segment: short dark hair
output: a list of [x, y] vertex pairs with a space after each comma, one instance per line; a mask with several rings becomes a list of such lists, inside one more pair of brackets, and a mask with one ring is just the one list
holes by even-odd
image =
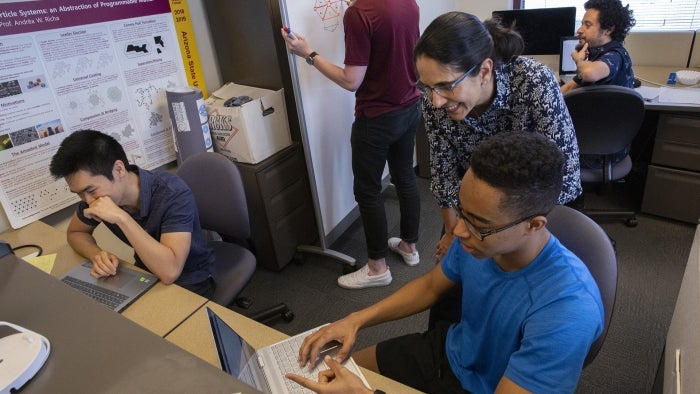
[[505, 197], [501, 204], [501, 208], [519, 218], [537, 214], [547, 214], [557, 202], [563, 182], [565, 158], [558, 146], [551, 140], [541, 134], [522, 131], [524, 132], [509, 132], [496, 134], [480, 144], [471, 156], [470, 169], [477, 178], [504, 192]]
[[125, 151], [116, 139], [99, 131], [91, 130], [80, 130], [74, 132], [63, 140], [51, 160], [50, 167], [50, 173], [56, 178], [66, 177], [81, 170], [86, 171], [93, 175], [103, 175], [111, 181], [113, 177], [112, 170], [116, 160], [121, 160], [129, 170], [129, 164]]
[[629, 10], [629, 5], [623, 6], [620, 0], [589, 0], [584, 3], [584, 10], [595, 9], [599, 11], [599, 22], [602, 29], [614, 28], [610, 37], [614, 40], [622, 42], [625, 38], [631, 28], [635, 25], [636, 21], [633, 15], [633, 10]]
[[445, 13], [439, 16], [429, 24], [419, 39], [414, 49], [414, 62], [420, 57], [425, 56], [452, 67], [457, 71], [465, 72], [475, 65], [480, 63], [487, 58], [491, 58], [496, 64], [513, 59], [522, 53], [524, 49], [524, 42], [521, 36], [512, 27], [502, 27], [498, 20], [490, 19], [482, 22], [474, 15], [457, 11]]

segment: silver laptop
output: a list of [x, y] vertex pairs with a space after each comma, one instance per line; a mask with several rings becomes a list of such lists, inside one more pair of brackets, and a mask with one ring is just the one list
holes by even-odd
[[[318, 372], [329, 368], [322, 360], [325, 355], [334, 356], [340, 348], [340, 344], [334, 342], [328, 345], [321, 351], [320, 360], [315, 366], [301, 368], [298, 364], [298, 352], [304, 338], [318, 329], [313, 329], [256, 351], [219, 317], [211, 309], [207, 308], [208, 315], [221, 366], [224, 371], [252, 386], [268, 394], [289, 393], [314, 393], [283, 376], [289, 372], [304, 376], [315, 381], [318, 379]], [[360, 377], [368, 389], [369, 385], [351, 357], [344, 363], [345, 367]]]
[[63, 276], [61, 277], [61, 281], [91, 297], [116, 312], [120, 312], [153, 286], [159, 280], [154, 275], [133, 269], [128, 267], [129, 263], [120, 262], [116, 275], [98, 279], [94, 278], [90, 274], [92, 263], [87, 260], [74, 267]]
[[579, 43], [579, 39], [575, 36], [565, 36], [560, 38], [560, 50], [559, 73], [559, 77], [562, 84], [564, 84], [572, 80], [577, 72], [577, 67], [571, 56], [571, 54]]

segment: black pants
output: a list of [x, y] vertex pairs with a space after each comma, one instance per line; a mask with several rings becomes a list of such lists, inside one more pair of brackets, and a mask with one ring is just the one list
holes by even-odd
[[181, 285], [181, 287], [200, 295], [210, 300], [214, 293], [216, 288], [216, 284], [213, 278], [209, 276], [209, 278], [201, 282], [195, 284], [187, 285]]

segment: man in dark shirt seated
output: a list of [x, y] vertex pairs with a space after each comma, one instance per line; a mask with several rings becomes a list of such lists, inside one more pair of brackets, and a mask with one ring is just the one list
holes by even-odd
[[[577, 66], [577, 74], [572, 80], [561, 86], [562, 94], [582, 86], [600, 85], [616, 85], [630, 88], [634, 88], [634, 74], [632, 68], [632, 62], [628, 52], [623, 46], [624, 39], [635, 22], [633, 11], [629, 9], [629, 5], [623, 6], [620, 0], [589, 0], [583, 5], [586, 11], [581, 26], [576, 32], [579, 39], [579, 49], [572, 52], [571, 56]], [[603, 160], [600, 156], [580, 155], [581, 168], [603, 168]], [[619, 162], [629, 154], [629, 146], [623, 150], [613, 155], [612, 160], [613, 164]]]
[[149, 171], [129, 164], [126, 154], [120, 143], [110, 136], [94, 130], [80, 130], [65, 138], [50, 163], [50, 173], [57, 178], [64, 177], [70, 189], [82, 199], [67, 228], [67, 241], [75, 251], [92, 262], [92, 276], [97, 278], [115, 275], [119, 261], [115, 255], [100, 248], [92, 234], [94, 229], [103, 222], [118, 238], [134, 248], [136, 266], [149, 271], [165, 284], [174, 283], [210, 299], [215, 289], [215, 284], [210, 272], [214, 259], [213, 252], [207, 245], [201, 230], [197, 209], [193, 194], [184, 182], [174, 174], [164, 171]]

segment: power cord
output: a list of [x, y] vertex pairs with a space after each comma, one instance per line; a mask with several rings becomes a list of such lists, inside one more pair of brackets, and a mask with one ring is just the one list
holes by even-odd
[[14, 252], [20, 249], [29, 248], [33, 248], [37, 249], [37, 256], [41, 256], [43, 252], [43, 248], [39, 245], [35, 244], [23, 244], [25, 245], [20, 245], [12, 248], [13, 253]]

